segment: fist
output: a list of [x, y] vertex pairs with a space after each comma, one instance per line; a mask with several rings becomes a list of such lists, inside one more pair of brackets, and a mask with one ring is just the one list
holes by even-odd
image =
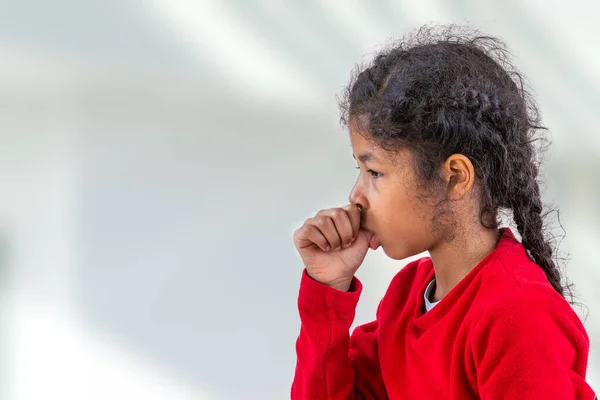
[[294, 244], [301, 258], [310, 277], [318, 282], [342, 291], [348, 291], [353, 277], [355, 273], [362, 263], [369, 248], [373, 233], [360, 228], [361, 212], [357, 205], [348, 205], [342, 208], [334, 208], [319, 211], [316, 216], [308, 219], [303, 224], [294, 234]]

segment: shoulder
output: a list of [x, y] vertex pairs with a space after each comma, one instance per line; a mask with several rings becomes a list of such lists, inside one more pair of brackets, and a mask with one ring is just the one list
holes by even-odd
[[479, 318], [480, 324], [495, 324], [499, 322], [510, 321], [531, 324], [551, 320], [555, 321], [569, 319], [580, 321], [579, 318], [569, 303], [559, 294], [552, 288], [548, 289], [545, 285], [527, 284], [524, 285], [508, 287], [506, 291], [498, 295], [495, 299], [489, 300], [485, 306], [481, 308]]
[[514, 241], [497, 253], [493, 257], [474, 279], [476, 292], [473, 303], [483, 309], [493, 309], [499, 307], [506, 307], [520, 303], [529, 303], [535, 299], [544, 303], [550, 302], [561, 308], [570, 306], [554, 289], [548, 280], [542, 268], [530, 259], [521, 243]]
[[[475, 308], [472, 321], [472, 337], [476, 343], [505, 343], [513, 345], [518, 342], [554, 344], [557, 340], [570, 343], [577, 348], [589, 348], [589, 338], [579, 317], [568, 302], [548, 284], [532, 279], [517, 276], [513, 279], [499, 285], [483, 301], [479, 298], [479, 304]], [[482, 290], [495, 287], [495, 286], [482, 284]]]
[[512, 246], [507, 246], [505, 251], [499, 252], [481, 272], [475, 280], [472, 312], [474, 323], [481, 333], [488, 331], [500, 331], [504, 334], [509, 335], [513, 333], [518, 336], [528, 329], [539, 329], [550, 325], [567, 327], [574, 332], [585, 332], [582, 323], [570, 304], [552, 287], [541, 267], [530, 260], [523, 246], [516, 241]]

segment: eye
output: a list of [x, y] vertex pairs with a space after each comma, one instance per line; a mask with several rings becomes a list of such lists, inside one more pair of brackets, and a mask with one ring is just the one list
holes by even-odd
[[374, 178], [378, 178], [381, 177], [382, 174], [376, 171], [370, 169], [366, 172], [369, 172]]
[[[371, 169], [368, 169], [367, 171], [372, 177], [377, 178], [381, 177], [383, 175], [379, 172], [375, 171]], [[355, 166], [355, 169], [359, 169], [360, 171], [360, 167], [359, 166]]]

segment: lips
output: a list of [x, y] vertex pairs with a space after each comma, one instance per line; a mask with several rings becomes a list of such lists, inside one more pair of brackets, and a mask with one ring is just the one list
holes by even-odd
[[367, 227], [368, 224], [365, 212], [361, 209], [361, 214], [360, 227], [364, 230], [370, 234], [369, 244], [369, 248], [373, 249], [371, 250], [376, 250], [380, 245], [379, 240], [375, 232]]
[[375, 232], [365, 228], [362, 228], [370, 234], [369, 245], [369, 246], [372, 250], [376, 250], [380, 245], [379, 240]]
[[376, 234], [374, 233], [373, 233], [369, 242], [369, 246], [372, 250], [376, 250], [379, 246], [380, 245]]

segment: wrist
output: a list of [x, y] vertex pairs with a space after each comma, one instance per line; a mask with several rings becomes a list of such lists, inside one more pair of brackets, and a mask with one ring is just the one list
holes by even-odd
[[347, 292], [349, 291], [354, 277], [349, 277], [341, 278], [329, 281], [322, 280], [315, 277], [307, 270], [307, 275], [313, 280], [321, 284], [332, 288], [340, 291]]
[[352, 285], [353, 277], [352, 277], [337, 281], [328, 285], [329, 286], [337, 290], [341, 291], [346, 292], [350, 291], [351, 285]]

